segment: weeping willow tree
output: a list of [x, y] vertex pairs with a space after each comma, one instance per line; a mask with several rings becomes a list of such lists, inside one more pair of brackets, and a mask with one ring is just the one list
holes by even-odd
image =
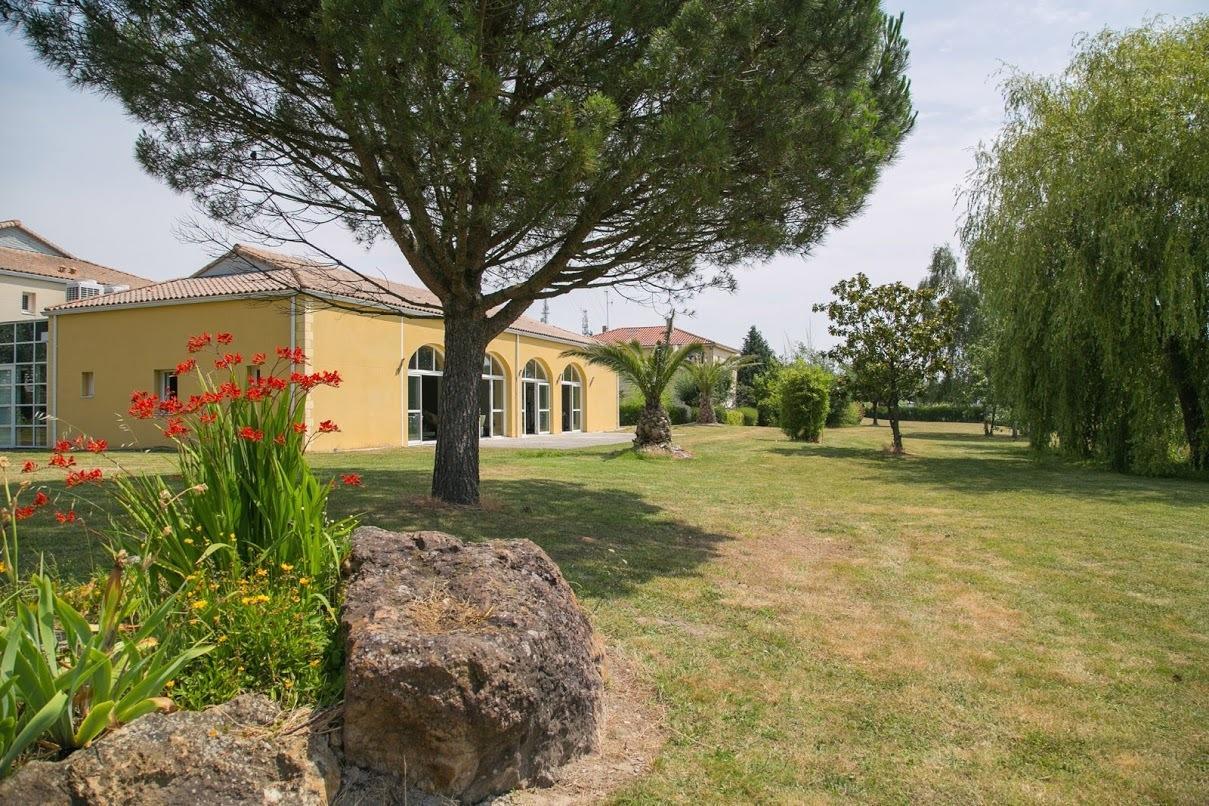
[[1209, 120], [1209, 17], [1174, 25], [1155, 23], [1123, 33], [1105, 32], [1081, 42], [1072, 64], [1058, 77], [1013, 76], [1006, 82], [1007, 122], [995, 142], [980, 151], [968, 193], [969, 211], [962, 231], [970, 267], [978, 277], [995, 342], [993, 364], [998, 384], [1035, 443], [1058, 442], [1067, 452], [1105, 458], [1116, 469], [1149, 472], [1182, 460], [1201, 470], [1209, 464]]

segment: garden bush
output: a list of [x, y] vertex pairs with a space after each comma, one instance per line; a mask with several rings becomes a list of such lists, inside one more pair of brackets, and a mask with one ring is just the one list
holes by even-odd
[[[631, 392], [619, 400], [619, 426], [632, 426], [636, 425], [645, 405], [641, 396]], [[668, 395], [664, 395], [663, 406], [673, 425], [681, 425], [691, 422], [690, 409], [686, 406], [677, 403]]]
[[828, 414], [830, 392], [835, 377], [822, 368], [801, 362], [783, 367], [778, 381], [777, 394], [780, 427], [791, 439], [818, 442]]
[[757, 426], [759, 419], [759, 413], [757, 408], [748, 406], [740, 407], [736, 410], [741, 414], [742, 420], [742, 425], [747, 426]]
[[826, 426], [830, 428], [847, 427], [859, 425], [864, 415], [864, 406], [853, 398], [848, 380], [842, 376], [836, 379], [831, 391]]
[[724, 421], [727, 426], [744, 426], [744, 416], [742, 411], [735, 409], [729, 409], [725, 411], [725, 417]]

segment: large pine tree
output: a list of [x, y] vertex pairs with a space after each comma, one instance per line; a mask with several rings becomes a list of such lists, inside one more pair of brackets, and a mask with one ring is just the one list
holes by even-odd
[[239, 231], [303, 242], [311, 225], [338, 220], [364, 240], [387, 239], [444, 308], [446, 355], [432, 493], [450, 502], [478, 499], [478, 387], [485, 347], [536, 301], [579, 289], [639, 283], [676, 293], [711, 284], [732, 285], [729, 267], [787, 252], [806, 252], [830, 230], [855, 215], [913, 123], [901, 20], [885, 16], [877, 0], [807, 4], [796, 0], [495, 0], [44, 0], [0, 0], [3, 18], [24, 33], [43, 60], [78, 84], [115, 97], [145, 128], [136, 152], [146, 170], [197, 200], [208, 216]]

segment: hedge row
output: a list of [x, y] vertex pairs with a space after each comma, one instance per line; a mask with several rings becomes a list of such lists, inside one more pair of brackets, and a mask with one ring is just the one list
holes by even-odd
[[[986, 415], [985, 407], [978, 405], [963, 405], [944, 403], [935, 403], [931, 404], [904, 404], [899, 406], [900, 419], [910, 421], [941, 422], [983, 422]], [[876, 410], [871, 409], [866, 415], [878, 419], [889, 419], [887, 409], [880, 405]]]

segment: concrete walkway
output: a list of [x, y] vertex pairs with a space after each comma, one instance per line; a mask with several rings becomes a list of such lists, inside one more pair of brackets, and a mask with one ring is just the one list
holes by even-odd
[[603, 445], [630, 443], [634, 437], [633, 429], [622, 431], [583, 433], [564, 433], [544, 435], [532, 435], [521, 437], [494, 437], [480, 440], [480, 448], [487, 449], [493, 448], [512, 449], [572, 449]]

